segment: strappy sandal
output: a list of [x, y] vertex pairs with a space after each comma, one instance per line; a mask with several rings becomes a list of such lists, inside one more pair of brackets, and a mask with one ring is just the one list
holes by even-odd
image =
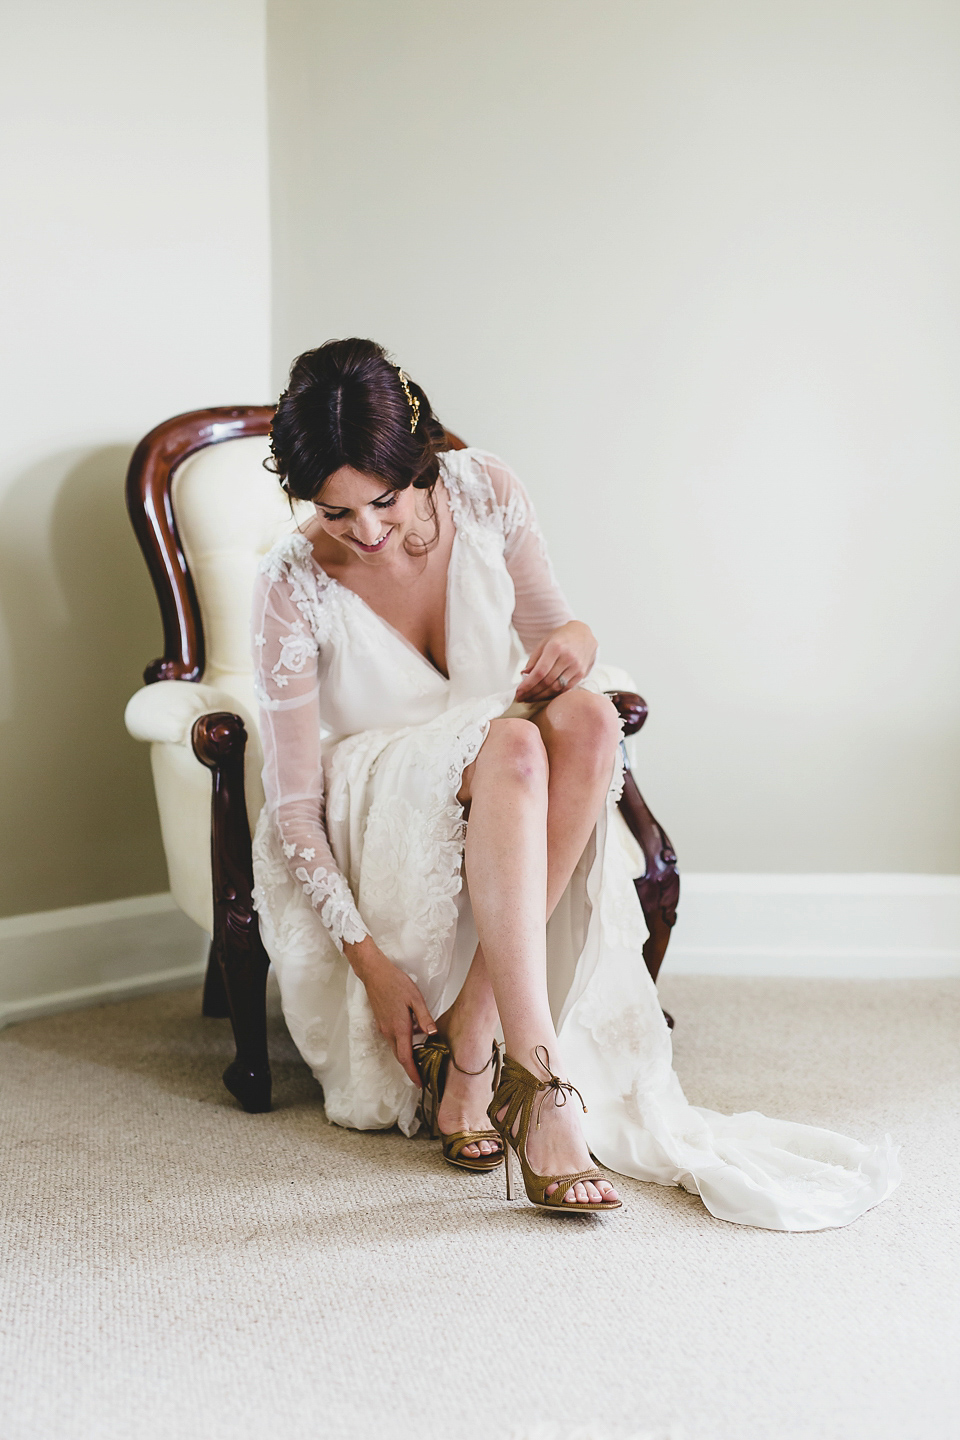
[[[504, 1147], [507, 1199], [511, 1200], [511, 1148], [515, 1151], [520, 1162], [524, 1187], [528, 1198], [536, 1207], [558, 1213], [591, 1213], [621, 1208], [621, 1200], [591, 1202], [565, 1201], [564, 1196], [576, 1182], [606, 1180], [603, 1174], [597, 1167], [560, 1176], [541, 1176], [531, 1168], [526, 1157], [526, 1144], [536, 1099], [540, 1095], [535, 1126], [539, 1128], [541, 1109], [550, 1091], [554, 1093], [556, 1107], [566, 1104], [569, 1096], [576, 1094], [585, 1112], [586, 1108], [579, 1091], [571, 1083], [562, 1081], [550, 1069], [549, 1053], [544, 1046], [538, 1046], [534, 1054], [549, 1078], [541, 1081], [519, 1063], [505, 1055], [502, 1076], [488, 1111], [491, 1122], [500, 1136]], [[558, 1185], [552, 1196], [545, 1193], [552, 1184]]]
[[470, 1171], [491, 1171], [504, 1161], [504, 1150], [468, 1157], [462, 1153], [470, 1144], [477, 1145], [482, 1141], [498, 1141], [500, 1137], [497, 1130], [463, 1131], [446, 1134], [440, 1130], [437, 1119], [449, 1063], [463, 1075], [480, 1076], [492, 1065], [494, 1070], [492, 1089], [496, 1090], [500, 1080], [501, 1054], [499, 1044], [494, 1040], [490, 1060], [478, 1071], [465, 1070], [457, 1064], [447, 1040], [434, 1034], [413, 1052], [422, 1085], [420, 1112], [422, 1121], [433, 1137], [441, 1139], [443, 1158], [450, 1164]]

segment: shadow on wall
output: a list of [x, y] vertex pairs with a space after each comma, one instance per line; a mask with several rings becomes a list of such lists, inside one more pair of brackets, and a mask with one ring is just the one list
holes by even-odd
[[142, 667], [162, 650], [159, 618], [149, 579], [125, 512], [123, 486], [130, 450], [122, 445], [61, 453], [40, 462], [7, 487], [0, 506], [0, 609], [5, 653], [0, 658], [0, 792], [4, 797], [0, 845], [0, 914], [16, 914], [161, 891], [168, 885], [152, 789], [148, 748], [129, 738], [123, 724], [124, 704], [141, 682]]

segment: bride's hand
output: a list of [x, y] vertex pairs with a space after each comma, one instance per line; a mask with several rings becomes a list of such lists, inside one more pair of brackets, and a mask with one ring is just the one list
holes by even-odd
[[588, 626], [578, 621], [571, 621], [551, 633], [530, 656], [515, 697], [517, 701], [533, 701], [552, 698], [572, 688], [585, 678], [594, 664], [597, 652], [597, 642]]
[[415, 983], [380, 951], [370, 936], [356, 944], [344, 944], [344, 951], [349, 962], [364, 986], [380, 1032], [389, 1042], [397, 1059], [413, 1082], [419, 1087], [420, 1077], [414, 1063], [412, 1042], [414, 1030], [428, 1034], [434, 1034], [437, 1028]]

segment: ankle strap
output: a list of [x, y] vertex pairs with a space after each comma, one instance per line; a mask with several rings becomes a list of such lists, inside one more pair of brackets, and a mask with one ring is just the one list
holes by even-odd
[[554, 1092], [554, 1104], [558, 1108], [566, 1104], [569, 1097], [576, 1093], [584, 1113], [588, 1113], [587, 1108], [579, 1091], [571, 1082], [563, 1081], [551, 1070], [549, 1053], [545, 1046], [539, 1044], [534, 1051], [535, 1058], [549, 1077], [547, 1081], [538, 1082], [537, 1091], [543, 1091], [537, 1109], [536, 1126], [540, 1129], [540, 1113], [550, 1091]]
[[471, 1071], [463, 1068], [457, 1063], [451, 1047], [449, 1047], [449, 1061], [457, 1071], [462, 1074], [475, 1077], [484, 1073], [492, 1064], [494, 1068], [493, 1088], [495, 1089], [499, 1083], [501, 1068], [501, 1048], [495, 1039], [492, 1043], [492, 1051], [490, 1059], [478, 1071]]
[[539, 1079], [524, 1066], [509, 1056], [505, 1057], [505, 1083], [511, 1086], [516, 1107], [512, 1115], [505, 1117], [511, 1125], [522, 1107], [532, 1111], [536, 1094], [541, 1095], [536, 1110], [536, 1127], [540, 1129], [540, 1118], [543, 1105], [551, 1091], [554, 1095], [556, 1108], [565, 1105], [571, 1095], [576, 1094], [584, 1113], [589, 1113], [580, 1091], [571, 1082], [562, 1080], [551, 1070], [549, 1053], [545, 1046], [539, 1044], [534, 1051], [535, 1059], [548, 1076], [546, 1080]]

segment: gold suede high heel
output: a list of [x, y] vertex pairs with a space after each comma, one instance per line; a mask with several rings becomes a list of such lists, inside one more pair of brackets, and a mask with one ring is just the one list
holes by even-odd
[[447, 1040], [438, 1035], [433, 1035], [414, 1051], [414, 1057], [421, 1080], [421, 1118], [433, 1137], [441, 1139], [443, 1158], [450, 1164], [470, 1171], [491, 1171], [504, 1161], [503, 1150], [471, 1157], [462, 1153], [466, 1147], [484, 1140], [493, 1141], [501, 1138], [496, 1130], [463, 1131], [446, 1134], [440, 1131], [437, 1118], [443, 1093], [448, 1065], [452, 1064], [460, 1073], [473, 1076], [481, 1075], [492, 1065], [495, 1070], [491, 1089], [496, 1090], [500, 1080], [501, 1062], [500, 1047], [494, 1039], [490, 1060], [476, 1072], [465, 1070], [458, 1065]]
[[[543, 1081], [508, 1056], [504, 1057], [502, 1076], [488, 1111], [489, 1118], [500, 1136], [504, 1147], [507, 1199], [511, 1199], [510, 1149], [516, 1150], [528, 1199], [537, 1207], [559, 1213], [589, 1213], [621, 1209], [621, 1200], [596, 1202], [564, 1201], [564, 1195], [579, 1181], [595, 1181], [607, 1178], [595, 1167], [572, 1174], [548, 1176], [540, 1175], [531, 1168], [526, 1157], [526, 1144], [537, 1095], [541, 1097], [537, 1108], [536, 1125], [538, 1129], [540, 1112], [549, 1092], [553, 1090], [557, 1107], [566, 1103], [569, 1095], [576, 1094], [586, 1113], [586, 1107], [578, 1090], [571, 1083], [562, 1081], [550, 1069], [549, 1053], [544, 1046], [537, 1046], [535, 1056], [549, 1078]], [[551, 1196], [545, 1192], [553, 1183], [558, 1187]]]

